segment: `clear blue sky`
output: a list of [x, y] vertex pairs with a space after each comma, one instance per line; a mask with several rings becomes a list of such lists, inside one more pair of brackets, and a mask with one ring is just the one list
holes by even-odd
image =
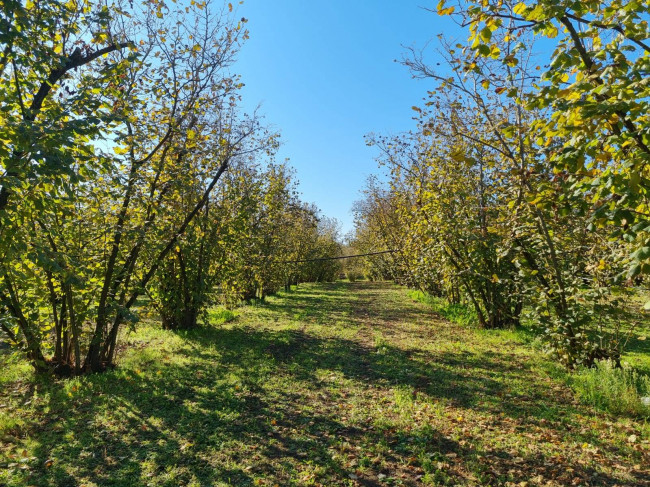
[[266, 123], [282, 133], [282, 147], [278, 155], [278, 161], [288, 158], [297, 172], [303, 200], [315, 203], [325, 215], [340, 220], [345, 233], [353, 228], [351, 210], [368, 175], [378, 173], [374, 150], [365, 145], [364, 135], [372, 132], [386, 134], [402, 132], [413, 127], [411, 106], [418, 105], [432, 86], [430, 82], [413, 79], [407, 68], [393, 61], [402, 57], [406, 46], [424, 47], [431, 38], [431, 50], [435, 45], [435, 36], [443, 31], [460, 39], [467, 38], [451, 20], [426, 11], [422, 7], [435, 8], [436, 0], [338, 0], [320, 1], [298, 0], [247, 0], [238, 8], [237, 15], [249, 19], [250, 38], [244, 46], [234, 70], [242, 75], [245, 86], [243, 93], [245, 108], [250, 111], [260, 104]]

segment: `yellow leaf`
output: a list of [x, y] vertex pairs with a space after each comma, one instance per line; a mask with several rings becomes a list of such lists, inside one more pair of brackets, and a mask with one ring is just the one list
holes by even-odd
[[522, 3], [518, 3], [513, 9], [513, 12], [518, 15], [521, 15], [525, 11], [527, 7], [525, 3], [521, 2]]

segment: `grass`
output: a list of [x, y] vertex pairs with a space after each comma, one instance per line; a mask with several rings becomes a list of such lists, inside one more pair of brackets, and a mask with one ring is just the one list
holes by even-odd
[[0, 485], [70, 486], [191, 485], [275, 486], [494, 485], [645, 485], [650, 477], [650, 427], [646, 421], [617, 417], [579, 402], [563, 381], [547, 374], [555, 366], [516, 333], [506, 331], [489, 333], [455, 324], [432, 313], [428, 305], [410, 300], [405, 289], [387, 283], [341, 282], [317, 285], [300, 285], [296, 290], [271, 298], [264, 304], [240, 309], [235, 320], [219, 320], [221, 311], [215, 311], [207, 327], [176, 333], [147, 324], [122, 338], [118, 368], [107, 373], [48, 383], [32, 375], [22, 362], [0, 357]]
[[[626, 415], [634, 417], [650, 418], [650, 408], [644, 402], [650, 395], [650, 342], [645, 340], [650, 333], [650, 323], [647, 312], [642, 309], [648, 295], [641, 291], [636, 291], [627, 296], [626, 306], [617, 317], [622, 332], [631, 331], [624, 347], [623, 368], [616, 370], [606, 364], [602, 364], [592, 369], [580, 370], [573, 374], [568, 374], [564, 369], [548, 364], [547, 372], [556, 379], [561, 379], [574, 390], [578, 397], [586, 403], [618, 415]], [[420, 291], [410, 290], [407, 294], [411, 299], [426, 304], [442, 317], [461, 326], [475, 327], [478, 321], [474, 310], [466, 304], [450, 304], [446, 299], [434, 297]], [[531, 317], [524, 316], [522, 326], [509, 330], [487, 330], [485, 334], [511, 338], [528, 343], [539, 351], [545, 350], [538, 331]]]
[[220, 307], [209, 310], [208, 317], [209, 322], [213, 325], [218, 325], [230, 322], [237, 318], [237, 314], [231, 310], [221, 307]]
[[410, 290], [407, 295], [414, 300], [429, 305], [435, 313], [437, 313], [442, 317], [454, 323], [464, 326], [476, 325], [478, 319], [476, 312], [468, 306], [464, 304], [457, 304], [449, 303], [446, 299], [433, 296], [418, 290]]
[[570, 379], [573, 387], [581, 399], [588, 403], [617, 415], [626, 414], [650, 419], [650, 378], [626, 366], [622, 368], [614, 368], [610, 362], [600, 362], [596, 368], [583, 369], [572, 375]]

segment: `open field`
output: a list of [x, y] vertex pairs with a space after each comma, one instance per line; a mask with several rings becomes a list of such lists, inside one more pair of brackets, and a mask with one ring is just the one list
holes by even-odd
[[[618, 418], [578, 403], [556, 367], [535, 348], [526, 332], [482, 331], [453, 324], [435, 315], [427, 305], [411, 300], [404, 288], [386, 283], [342, 282], [331, 284], [306, 284], [293, 291], [269, 298], [265, 305], [244, 307], [232, 321], [181, 333], [163, 331], [149, 323], [123, 339], [117, 368], [107, 373], [48, 383], [33, 377], [28, 366], [4, 358], [0, 368], [0, 485], [72, 486], [141, 485], [338, 485], [361, 486], [404, 485], [650, 485], [650, 425], [642, 420]], [[647, 341], [634, 343], [635, 360], [648, 354]]]

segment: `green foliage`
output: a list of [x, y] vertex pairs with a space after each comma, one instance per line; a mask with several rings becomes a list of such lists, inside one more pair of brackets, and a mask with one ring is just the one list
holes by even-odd
[[451, 322], [464, 326], [476, 326], [478, 320], [475, 311], [470, 308], [465, 304], [457, 303], [451, 303], [443, 298], [435, 297], [421, 291], [414, 290], [410, 290], [407, 295], [413, 300], [426, 304], [431, 307], [432, 311], [443, 317]]
[[[247, 36], [244, 23], [202, 1], [185, 7], [156, 1], [145, 4], [118, 4], [109, 8], [84, 2], [7, 2], [2, 11], [5, 33], [0, 61], [0, 98], [3, 102], [0, 161], [0, 328], [13, 344], [25, 351], [39, 371], [53, 369], [63, 374], [99, 371], [112, 364], [121, 327], [138, 319], [132, 308], [159, 270], [175, 278], [178, 268], [170, 267], [169, 255], [178, 258], [184, 233], [201, 231], [192, 222], [201, 214], [223, 173], [234, 160], [273, 152], [276, 136], [263, 131], [256, 120], [239, 115], [236, 104], [242, 83], [228, 70], [241, 43]], [[182, 292], [200, 301], [202, 295], [185, 288]]]
[[287, 166], [268, 163], [277, 149], [277, 135], [264, 130], [256, 118], [243, 115], [238, 108], [242, 84], [231, 68], [242, 42], [247, 38], [246, 19], [236, 19], [231, 3], [193, 2], [188, 6], [159, 0], [144, 3], [122, 2], [106, 5], [85, 1], [8, 2], [3, 2], [0, 17], [0, 262], [0, 333], [28, 356], [37, 371], [52, 371], [65, 375], [102, 371], [113, 364], [122, 328], [138, 323], [137, 302], [147, 292], [149, 305], [156, 306], [165, 328], [191, 328], [212, 304], [266, 296], [298, 280], [332, 280], [338, 268], [328, 263], [304, 267], [287, 263], [308, 256], [331, 256], [340, 251], [335, 236], [314, 210], [298, 201], [291, 173]]
[[586, 403], [607, 411], [615, 415], [630, 415], [628, 416], [650, 418], [650, 377], [639, 373], [627, 367], [616, 367], [612, 361], [603, 361], [591, 368], [581, 368], [571, 376], [570, 382], [580, 399]]
[[305, 204], [299, 200], [293, 173], [287, 165], [241, 160], [233, 163], [211, 196], [202, 213], [196, 217], [161, 267], [148, 291], [162, 319], [163, 327], [171, 329], [194, 328], [198, 319], [212, 305], [217, 303], [230, 307], [238, 306], [242, 301], [263, 300], [267, 296], [298, 282], [332, 281], [336, 276], [340, 265], [335, 261], [308, 261], [338, 256], [339, 252], [337, 222], [320, 217], [316, 208]]
[[539, 64], [547, 64], [548, 70], [534, 76], [533, 89], [527, 92], [517, 89], [507, 94], [529, 110], [544, 110], [546, 115], [537, 119], [533, 125], [530, 137], [548, 148], [547, 161], [554, 174], [563, 176], [588, 203], [592, 228], [605, 228], [612, 238], [625, 243], [624, 261], [626, 269], [618, 275], [618, 279], [629, 279], [650, 272], [650, 255], [647, 251], [650, 234], [649, 180], [650, 140], [647, 131], [648, 106], [645, 101], [650, 93], [645, 77], [648, 68], [650, 47], [647, 41], [649, 7], [647, 2], [572, 2], [557, 0], [527, 2], [474, 2], [464, 5], [461, 13], [470, 27], [471, 49], [480, 57], [488, 56], [505, 65], [515, 65], [529, 56], [528, 49], [502, 50], [496, 49], [495, 37], [517, 37], [526, 32], [556, 45], [550, 59], [541, 59]]
[[[357, 207], [356, 243], [369, 247], [378, 240], [397, 251], [392, 258], [367, 262], [375, 272], [435, 296], [472, 305], [483, 328], [517, 325], [524, 305], [534, 312], [542, 335], [559, 361], [570, 369], [608, 357], [618, 361], [633, 327], [621, 325], [617, 315], [621, 303], [615, 296], [634, 282], [642, 285], [647, 246], [648, 192], [642, 183], [648, 155], [644, 122], [647, 117], [646, 84], [640, 80], [647, 63], [645, 4], [610, 7], [595, 1], [585, 5], [559, 1], [523, 3], [473, 2], [448, 8], [443, 0], [438, 6], [438, 14], [459, 16], [470, 31], [469, 44], [451, 44], [441, 35], [439, 54], [446, 67], [433, 69], [416, 53], [404, 62], [415, 75], [435, 82], [423, 107], [414, 107], [418, 128], [402, 136], [369, 140], [382, 151], [378, 162], [389, 170], [388, 183], [383, 188], [372, 181], [366, 192], [366, 200]], [[540, 76], [535, 65], [533, 38], [540, 35], [559, 40], [548, 71]]]
[[448, 102], [439, 102], [431, 113], [419, 110], [423, 117], [419, 131], [397, 138], [373, 140], [387, 156], [381, 161], [389, 168], [391, 175], [389, 193], [383, 194], [370, 184], [365, 206], [360, 209], [358, 219], [366, 229], [371, 228], [368, 220], [376, 220], [387, 247], [397, 249], [395, 259], [399, 266], [393, 273], [403, 276], [401, 281], [435, 295], [448, 294], [452, 301], [460, 302], [461, 292], [474, 308], [479, 322], [484, 328], [498, 328], [517, 325], [522, 307], [521, 284], [512, 258], [516, 242], [508, 237], [514, 209], [506, 203], [515, 196], [517, 186], [511, 175], [509, 162], [479, 143], [466, 144], [458, 132], [469, 131], [480, 140], [491, 136], [481, 128], [484, 119], [472, 109]]

